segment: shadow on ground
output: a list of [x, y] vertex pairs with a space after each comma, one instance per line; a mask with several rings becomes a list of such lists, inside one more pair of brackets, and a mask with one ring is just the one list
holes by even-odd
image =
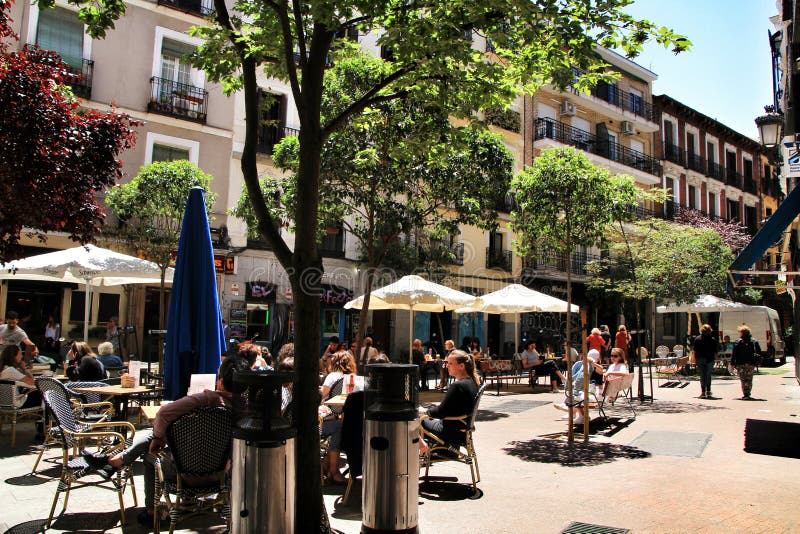
[[546, 463], [556, 463], [566, 467], [594, 466], [622, 459], [639, 459], [651, 457], [650, 453], [633, 447], [607, 443], [569, 443], [565, 441], [550, 439], [534, 439], [525, 441], [513, 441], [503, 451], [524, 461]]
[[499, 412], [488, 410], [479, 409], [476, 416], [476, 420], [484, 422], [495, 421], [500, 419], [509, 417], [508, 413]]
[[4, 482], [7, 484], [17, 486], [35, 486], [44, 484], [60, 478], [61, 472], [61, 467], [60, 466], [54, 466], [43, 469], [40, 468], [35, 474], [29, 473], [20, 476], [8, 478]]
[[729, 409], [711, 404], [701, 403], [691, 403], [657, 400], [651, 403], [649, 402], [641, 403], [635, 402], [634, 407], [637, 413], [650, 413], [667, 414], [690, 413], [698, 413], [707, 411]]
[[432, 501], [450, 501], [473, 500], [479, 499], [483, 496], [483, 492], [479, 488], [474, 490], [471, 484], [462, 484], [457, 482], [458, 479], [454, 477], [438, 477], [430, 476], [420, 478], [419, 491], [419, 496]]

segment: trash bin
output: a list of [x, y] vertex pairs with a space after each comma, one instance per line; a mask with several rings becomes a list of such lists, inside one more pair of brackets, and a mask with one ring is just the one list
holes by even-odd
[[367, 384], [365, 400], [364, 458], [362, 504], [363, 515], [361, 533], [416, 533], [418, 517], [419, 451], [419, 439], [417, 409], [418, 366], [405, 364], [372, 364], [366, 366]]
[[284, 388], [293, 381], [294, 373], [280, 373], [247, 371], [234, 373], [233, 382], [233, 432], [231, 498], [231, 533], [236, 534], [270, 532], [293, 534], [295, 506], [294, 439], [297, 433], [290, 407], [282, 406]]

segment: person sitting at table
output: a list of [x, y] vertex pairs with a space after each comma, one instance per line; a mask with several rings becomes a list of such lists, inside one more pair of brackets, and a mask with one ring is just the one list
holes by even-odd
[[326, 377], [320, 389], [323, 401], [327, 400], [332, 397], [346, 392], [352, 382], [353, 390], [363, 390], [363, 377], [356, 376], [356, 366], [353, 358], [347, 351], [340, 351], [333, 354], [330, 359], [331, 371]]
[[[199, 408], [222, 406], [230, 411], [232, 404], [233, 373], [239, 363], [236, 358], [225, 358], [219, 368], [215, 391], [208, 390], [184, 397], [161, 407], [154, 421], [152, 430], [138, 430], [131, 445], [124, 450], [111, 456], [86, 450], [81, 453], [87, 463], [104, 477], [109, 479], [119, 470], [126, 466], [132, 465], [137, 459], [144, 457], [145, 501], [146, 510], [139, 514], [138, 521], [145, 525], [152, 525], [154, 516], [155, 480], [155, 457], [166, 447], [166, 431], [169, 425], [181, 417]], [[162, 455], [161, 466], [166, 478], [175, 478], [175, 466], [168, 455]], [[192, 481], [199, 485], [206, 483], [205, 479]]]
[[98, 381], [106, 378], [104, 366], [97, 358], [87, 343], [83, 342], [74, 342], [67, 354], [69, 363], [66, 372], [67, 377], [72, 381]]
[[[0, 379], [15, 381], [17, 385], [14, 389], [13, 403], [16, 408], [26, 408], [39, 406], [42, 401], [41, 391], [35, 389], [35, 384], [33, 376], [24, 364], [22, 352], [18, 346], [10, 345], [4, 347], [0, 353]], [[41, 420], [36, 420], [36, 427], [37, 430], [36, 439], [43, 439], [43, 424]]]
[[273, 370], [263, 357], [261, 349], [259, 346], [252, 344], [250, 345], [246, 345], [240, 348], [237, 354], [237, 356], [248, 369], [255, 371], [269, 370], [269, 371]]
[[[470, 421], [447, 420], [444, 418], [463, 416], [471, 417], [480, 381], [475, 368], [475, 364], [471, 356], [460, 350], [454, 350], [447, 356], [446, 364], [449, 374], [455, 378], [455, 382], [448, 387], [447, 392], [440, 404], [423, 412], [431, 417], [422, 420], [421, 424], [425, 431], [438, 437], [447, 443], [463, 443], [465, 438], [464, 430], [470, 425]], [[420, 453], [425, 453], [429, 447], [424, 438], [420, 440]]]
[[123, 361], [118, 355], [114, 354], [114, 345], [110, 342], [103, 342], [98, 345], [98, 360], [106, 370], [111, 369], [118, 369], [123, 367]]
[[628, 368], [626, 363], [624, 360], [624, 352], [620, 349], [615, 347], [611, 351], [611, 362], [608, 367], [603, 373], [604, 381], [619, 375], [628, 374]]
[[[569, 403], [570, 399], [566, 397], [564, 403], [553, 404], [555, 408], [567, 411], [572, 410], [574, 415], [573, 424], [584, 424], [583, 405], [581, 402], [584, 398], [584, 366], [582, 360], [578, 360], [573, 365], [571, 370], [572, 380], [572, 393], [571, 406]], [[587, 359], [587, 365], [588, 369], [602, 372], [602, 366], [597, 361], [599, 358], [599, 351], [593, 349], [588, 352]]]
[[559, 371], [556, 363], [552, 360], [545, 360], [541, 358], [537, 351], [535, 342], [530, 342], [525, 350], [521, 355], [523, 369], [533, 371], [539, 376], [549, 375], [551, 380], [551, 392], [558, 392], [565, 379], [564, 375]]

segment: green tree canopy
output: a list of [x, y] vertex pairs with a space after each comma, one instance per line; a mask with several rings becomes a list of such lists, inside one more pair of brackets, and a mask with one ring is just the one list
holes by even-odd
[[[277, 258], [287, 271], [292, 285], [296, 324], [297, 382], [293, 390], [298, 414], [296, 528], [298, 532], [314, 532], [323, 516], [319, 471], [317, 396], [320, 314], [318, 292], [321, 281], [321, 263], [316, 244], [321, 187], [320, 178], [323, 141], [378, 103], [408, 96], [440, 106], [448, 116], [468, 118], [473, 110], [507, 106], [515, 94], [552, 82], [562, 87], [573, 81], [575, 66], [585, 72], [577, 82], [584, 89], [601, 78], [612, 78], [595, 49], [597, 44], [635, 56], [649, 38], [680, 51], [688, 47], [688, 40], [648, 21], [639, 20], [623, 11], [629, 0], [586, 1], [582, 0], [499, 0], [471, 1], [407, 0], [309, 1], [303, 2], [238, 0], [230, 8], [224, 0], [214, 0], [215, 11], [207, 26], [195, 32], [206, 41], [194, 60], [212, 81], [220, 81], [228, 91], [244, 90], [246, 129], [241, 162], [243, 176], [262, 236], [270, 243]], [[257, 72], [288, 82], [300, 121], [294, 249], [283, 240], [259, 187], [256, 151], [260, 113]], [[376, 32], [390, 71], [336, 114], [322, 119], [323, 80], [343, 50], [352, 46], [343, 36], [353, 27], [361, 34]], [[81, 16], [93, 36], [102, 36], [125, 11], [125, 0], [69, 0], [81, 7]], [[491, 39], [495, 52], [486, 56], [472, 42]], [[52, 7], [54, 0], [41, 0], [41, 8]]]
[[186, 160], [177, 160], [169, 162], [156, 162], [142, 167], [139, 172], [129, 183], [117, 185], [107, 193], [106, 204], [120, 220], [119, 234], [135, 250], [145, 258], [158, 264], [162, 269], [161, 294], [159, 305], [159, 323], [163, 327], [165, 320], [163, 292], [165, 273], [177, 250], [180, 237], [181, 223], [190, 189], [195, 186], [206, 190], [205, 199], [208, 212], [215, 201], [215, 195], [209, 191], [212, 176], [205, 173], [196, 165]]
[[[571, 265], [572, 254], [578, 246], [595, 246], [614, 218], [633, 212], [637, 201], [636, 186], [630, 177], [612, 177], [607, 169], [594, 165], [584, 153], [568, 147], [544, 150], [534, 161], [532, 166], [517, 175], [511, 183], [517, 206], [512, 215], [512, 227], [518, 234], [513, 246], [521, 256], [533, 255], [538, 247], [563, 253], [566, 259], [567, 287], [567, 303], [572, 304]], [[571, 343], [571, 311], [567, 311], [567, 354]], [[584, 439], [588, 441], [588, 406], [584, 405], [585, 416]], [[569, 413], [568, 440], [573, 440], [572, 409]], [[567, 398], [572, 399], [571, 373], [567, 373]], [[588, 395], [588, 373], [584, 373], [584, 398]], [[584, 366], [588, 365], [584, 356]]]

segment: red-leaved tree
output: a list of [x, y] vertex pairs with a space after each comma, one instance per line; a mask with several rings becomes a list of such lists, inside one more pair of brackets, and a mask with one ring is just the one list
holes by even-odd
[[750, 241], [751, 237], [747, 232], [746, 227], [740, 223], [735, 221], [728, 222], [717, 218], [712, 219], [701, 212], [697, 210], [685, 208], [678, 208], [675, 214], [675, 222], [681, 224], [698, 228], [705, 228], [712, 229], [718, 233], [722, 239], [723, 243], [736, 254], [742, 250]]
[[0, 0], [0, 126], [0, 262], [14, 258], [22, 232], [44, 239], [45, 233], [57, 231], [69, 234], [73, 240], [88, 243], [100, 230], [105, 214], [94, 195], [113, 184], [122, 176], [122, 164], [118, 157], [121, 151], [133, 147], [135, 140], [134, 127], [140, 124], [125, 115], [80, 109], [78, 102], [65, 87], [78, 79], [56, 53], [35, 47], [26, 47], [16, 53], [11, 47], [18, 37], [11, 27], [10, 0]]

